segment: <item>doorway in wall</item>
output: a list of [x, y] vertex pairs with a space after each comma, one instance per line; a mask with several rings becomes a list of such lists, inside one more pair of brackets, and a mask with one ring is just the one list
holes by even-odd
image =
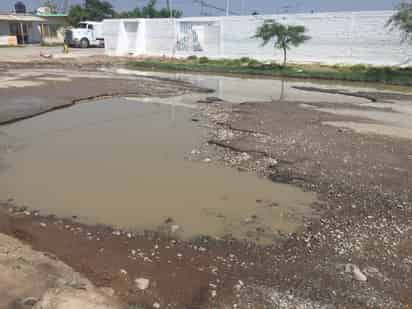
[[125, 21], [124, 23], [124, 27], [126, 35], [127, 41], [127, 48], [129, 52], [135, 52], [137, 48], [137, 39], [139, 23], [138, 21]]
[[15, 23], [10, 23], [9, 27], [11, 37], [12, 36], [16, 36], [18, 45], [30, 43], [29, 38], [30, 40], [28, 30], [30, 26], [29, 24], [20, 22], [13, 22]]
[[176, 48], [177, 52], [183, 55], [199, 55], [210, 56], [217, 55], [220, 50], [220, 26], [219, 22], [211, 21], [178, 21]]

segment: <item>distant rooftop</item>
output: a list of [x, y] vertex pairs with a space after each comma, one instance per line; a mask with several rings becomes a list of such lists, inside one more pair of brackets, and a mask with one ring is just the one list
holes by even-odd
[[0, 20], [5, 21], [11, 21], [30, 22], [36, 21], [41, 22], [46, 20], [40, 17], [42, 16], [37, 16], [33, 14], [23, 14], [11, 12], [8, 12], [0, 11]]
[[68, 14], [64, 13], [36, 13], [37, 16], [46, 17], [68, 17]]

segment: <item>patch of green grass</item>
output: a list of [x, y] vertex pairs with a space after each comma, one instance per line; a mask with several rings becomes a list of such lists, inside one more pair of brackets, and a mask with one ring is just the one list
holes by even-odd
[[412, 67], [405, 68], [393, 67], [378, 67], [363, 65], [346, 66], [340, 65], [329, 66], [325, 65], [292, 65], [282, 66], [278, 64], [270, 63], [264, 63], [247, 57], [243, 57], [239, 59], [210, 59], [206, 57], [200, 57], [192, 56], [186, 59], [160, 60], [128, 61], [128, 66], [133, 69], [154, 69], [170, 71], [185, 71], [215, 73], [248, 74], [281, 77], [304, 78], [365, 82], [377, 82], [398, 85], [412, 85]]

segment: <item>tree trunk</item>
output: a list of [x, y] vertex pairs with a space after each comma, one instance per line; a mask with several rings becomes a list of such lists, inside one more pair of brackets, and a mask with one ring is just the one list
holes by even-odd
[[283, 48], [284, 60], [283, 58], [284, 62], [283, 60], [283, 66], [285, 66], [287, 61], [287, 52], [286, 48]]

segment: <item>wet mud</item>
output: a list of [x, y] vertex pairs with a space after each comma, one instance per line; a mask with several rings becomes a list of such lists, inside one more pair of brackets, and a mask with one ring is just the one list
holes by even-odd
[[[374, 133], [331, 126], [333, 122], [381, 125], [408, 129], [410, 101], [392, 99], [388, 102], [372, 102], [368, 99], [332, 94], [309, 94], [297, 91], [288, 98], [288, 88], [283, 81], [256, 81], [255, 87], [266, 90], [261, 96], [255, 91], [245, 95], [238, 90], [251, 81], [212, 77], [183, 75], [176, 78], [217, 90], [214, 94], [179, 92], [169, 95], [147, 94], [141, 102], [138, 98], [127, 98], [121, 104], [132, 105], [123, 121], [110, 121], [120, 109], [96, 102], [85, 105], [95, 117], [103, 117], [98, 123], [88, 122], [80, 116], [37, 122], [36, 118], [17, 123], [1, 136], [11, 147], [4, 147], [3, 172], [23, 176], [24, 164], [39, 160], [38, 167], [45, 166], [42, 156], [52, 163], [64, 158], [74, 163], [64, 170], [68, 174], [67, 188], [76, 188], [77, 165], [84, 171], [89, 164], [94, 176], [100, 175], [95, 187], [108, 180], [104, 167], [118, 169], [107, 162], [113, 157], [123, 161], [112, 179], [122, 180], [116, 173], [135, 175], [128, 183], [144, 183], [138, 176], [151, 166], [137, 166], [140, 171], [136, 172], [130, 158], [136, 159], [143, 148], [152, 149], [146, 133], [133, 123], [138, 121], [131, 112], [136, 105], [144, 103], [153, 112], [158, 108], [164, 110], [140, 122], [155, 131], [158, 124], [164, 126], [158, 133], [158, 150], [150, 153], [162, 154], [161, 159], [173, 160], [186, 155], [190, 161], [188, 171], [195, 166], [196, 174], [211, 179], [196, 167], [211, 169], [219, 165], [217, 189], [211, 181], [208, 186], [216, 192], [227, 185], [223, 178], [235, 183], [233, 196], [247, 192], [253, 173], [287, 185], [283, 189], [293, 187], [293, 191], [281, 191], [282, 186], [275, 185], [277, 192], [285, 192], [272, 197], [255, 189], [265, 187], [263, 179], [254, 178], [248, 197], [253, 196], [253, 209], [269, 208], [276, 213], [291, 198], [316, 196], [311, 208], [317, 210], [317, 216], [301, 218], [299, 227], [291, 232], [280, 232], [276, 241], [262, 245], [228, 236], [186, 238], [173, 232], [184, 229], [184, 218], [165, 217], [163, 222], [169, 230], [166, 234], [154, 230], [142, 232], [146, 227], [122, 231], [114, 227], [87, 225], [76, 214], [70, 220], [48, 215], [47, 207], [38, 212], [17, 202], [8, 195], [2, 203], [6, 212], [0, 214], [0, 231], [26, 241], [36, 249], [49, 252], [87, 276], [96, 286], [111, 286], [123, 301], [129, 304], [178, 308], [292, 308], [296, 307], [403, 308], [412, 302], [410, 223], [412, 202], [410, 175], [412, 171], [412, 145], [410, 140], [388, 135], [380, 129]], [[264, 229], [253, 225], [257, 219], [267, 216], [269, 212], [255, 213], [247, 212], [248, 216], [242, 218], [241, 225], [254, 227], [257, 233], [264, 234]], [[34, 164], [30, 164], [25, 192], [46, 191], [46, 184], [36, 190], [29, 188], [41, 176], [30, 179], [30, 175], [40, 175]], [[139, 277], [150, 278], [151, 285], [147, 291], [137, 290], [134, 280]], [[204, 199], [209, 202], [229, 207], [232, 194], [218, 194], [220, 201]], [[52, 204], [62, 203], [58, 184], [53, 184], [48, 195], [56, 198]], [[222, 219], [222, 215], [209, 207], [197, 220], [208, 217]], [[157, 191], [144, 190], [153, 193], [146, 201], [164, 201]], [[166, 172], [174, 172], [170, 167], [161, 164], [150, 168]], [[91, 182], [84, 176], [77, 187], [86, 187]], [[129, 141], [145, 141], [134, 151]], [[54, 171], [48, 171], [56, 180], [61, 175], [57, 166]], [[88, 134], [77, 134], [76, 128], [91, 130]], [[250, 202], [245, 197], [234, 202], [240, 205]], [[127, 139], [117, 138], [116, 130], [126, 135]], [[169, 142], [170, 153], [163, 151], [164, 144]], [[223, 100], [206, 100], [207, 96], [215, 96]], [[119, 207], [119, 198], [108, 203]], [[94, 196], [106, 194], [96, 188]], [[191, 143], [200, 139], [204, 142], [200, 146]], [[83, 149], [90, 156], [82, 156], [78, 149]], [[174, 137], [181, 135], [185, 136], [184, 142]], [[179, 83], [162, 74], [171, 83]], [[180, 162], [175, 162], [180, 170], [184, 169]], [[127, 211], [141, 205], [132, 204]], [[47, 125], [52, 134], [45, 134]], [[72, 124], [63, 119], [75, 119]], [[56, 126], [66, 127], [56, 132]], [[72, 199], [72, 204], [82, 203]]]

